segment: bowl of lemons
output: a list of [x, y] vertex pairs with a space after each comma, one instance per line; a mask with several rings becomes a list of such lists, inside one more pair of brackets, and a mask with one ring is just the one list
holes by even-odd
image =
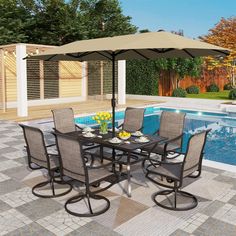
[[125, 140], [129, 139], [131, 135], [131, 133], [127, 132], [123, 130], [124, 131], [119, 132], [119, 134], [118, 135], [120, 139]]

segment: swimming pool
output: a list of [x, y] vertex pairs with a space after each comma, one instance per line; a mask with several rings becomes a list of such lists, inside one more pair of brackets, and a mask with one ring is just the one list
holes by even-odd
[[[192, 133], [205, 129], [210, 128], [213, 130], [209, 133], [205, 149], [205, 154], [204, 158], [210, 160], [233, 165], [236, 165], [236, 118], [229, 117], [224, 113], [202, 112], [190, 110], [180, 110], [167, 108], [153, 107], [149, 107], [145, 109], [144, 126], [143, 133], [147, 134], [151, 134], [156, 131], [159, 127], [160, 119], [160, 115], [162, 111], [180, 112], [185, 112], [186, 114], [184, 134], [183, 150], [187, 149], [186, 148], [187, 142]], [[75, 122], [79, 124], [92, 125], [90, 126], [96, 125], [96, 122], [91, 119], [91, 116], [87, 116], [85, 117], [79, 117], [75, 119]], [[117, 111], [116, 114], [116, 123], [117, 125], [121, 123], [124, 117], [124, 111]]]

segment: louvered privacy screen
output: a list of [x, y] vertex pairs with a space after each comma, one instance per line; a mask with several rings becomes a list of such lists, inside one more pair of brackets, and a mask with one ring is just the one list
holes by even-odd
[[59, 66], [58, 62], [50, 61], [44, 61], [44, 97], [45, 99], [50, 98], [58, 98], [59, 96]]
[[40, 62], [37, 60], [29, 60], [28, 58], [27, 63], [27, 86], [28, 100], [40, 99]]

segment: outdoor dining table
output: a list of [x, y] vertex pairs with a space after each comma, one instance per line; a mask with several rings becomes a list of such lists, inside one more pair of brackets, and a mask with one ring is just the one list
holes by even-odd
[[[66, 133], [68, 135], [73, 136], [77, 136], [81, 142], [88, 143], [93, 143], [102, 145], [100, 150], [104, 150], [101, 148], [105, 147], [124, 152], [125, 153], [126, 161], [125, 163], [122, 160], [122, 164], [124, 164], [127, 166], [127, 196], [131, 198], [131, 171], [130, 167], [132, 163], [131, 162], [131, 156], [134, 152], [135, 150], [145, 148], [143, 147], [154, 145], [158, 143], [162, 142], [166, 140], [166, 138], [156, 135], [145, 135], [145, 137], [150, 141], [148, 142], [139, 142], [137, 141], [137, 137], [131, 136], [128, 140], [124, 141], [123, 139], [121, 143], [111, 143], [110, 141], [112, 137], [112, 133], [110, 131], [106, 134], [101, 135], [97, 129], [95, 132], [92, 132], [96, 135], [93, 137], [85, 137], [83, 132], [81, 131], [77, 131]], [[116, 153], [113, 150], [113, 158], [115, 158], [114, 154]], [[142, 161], [142, 157], [141, 159], [138, 161]], [[126, 142], [128, 141], [129, 143]], [[112, 158], [112, 153], [111, 156]]]

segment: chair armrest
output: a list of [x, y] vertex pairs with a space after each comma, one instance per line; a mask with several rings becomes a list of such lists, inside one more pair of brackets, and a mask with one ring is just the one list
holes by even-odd
[[159, 130], [157, 130], [151, 135], [159, 135]]
[[87, 166], [88, 169], [98, 169], [110, 166], [117, 163], [118, 165], [118, 162], [116, 161], [111, 161], [113, 162], [109, 162], [109, 163], [97, 166]]
[[183, 134], [180, 135], [174, 138], [170, 139], [169, 139], [166, 141], [163, 142], [168, 143], [173, 142], [183, 137]]
[[120, 129], [123, 125], [123, 123], [118, 126], [115, 128]]
[[151, 158], [146, 158], [143, 160], [148, 160], [154, 162], [155, 162], [160, 165], [164, 164], [165, 165], [178, 165], [183, 164], [182, 160], [181, 162], [173, 162], [161, 161]]
[[47, 149], [49, 147], [56, 146], [55, 142], [54, 144], [52, 144], [46, 145]]
[[80, 125], [75, 124], [76, 128], [80, 130], [82, 130], [82, 127], [78, 126]]
[[170, 139], [167, 140], [162, 143], [166, 144], [164, 146], [164, 153], [166, 153], [166, 151], [168, 144], [178, 140], [182, 138], [183, 136], [183, 134], [180, 135], [174, 138]]

